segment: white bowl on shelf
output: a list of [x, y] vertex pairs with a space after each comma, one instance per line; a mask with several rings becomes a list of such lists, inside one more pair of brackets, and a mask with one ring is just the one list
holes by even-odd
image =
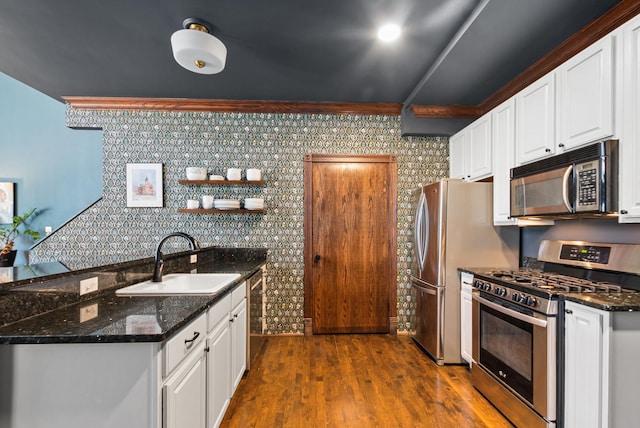
[[202, 167], [187, 167], [186, 170], [186, 176], [188, 180], [205, 180], [207, 177], [207, 169]]
[[241, 180], [241, 172], [242, 170], [238, 168], [230, 168], [228, 169], [227, 170], [227, 179], [230, 180], [236, 181]]
[[259, 169], [251, 168], [246, 170], [246, 177], [248, 181], [257, 181], [261, 180], [261, 170]]

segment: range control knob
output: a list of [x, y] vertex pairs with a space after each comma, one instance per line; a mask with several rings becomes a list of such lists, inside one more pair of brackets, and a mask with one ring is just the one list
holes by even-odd
[[537, 302], [537, 301], [534, 297], [528, 296], [524, 299], [524, 304], [528, 306], [536, 306]]
[[483, 290], [487, 291], [491, 291], [492, 287], [491, 284], [487, 283], [484, 283], [483, 286]]
[[474, 282], [474, 287], [477, 288], [482, 288], [482, 284], [483, 284], [481, 281], [476, 279]]
[[494, 291], [495, 294], [499, 296], [504, 296], [508, 293], [507, 292], [505, 288], [502, 288], [496, 287]]
[[516, 302], [521, 302], [523, 298], [523, 296], [522, 294], [514, 293], [512, 297], [512, 300]]

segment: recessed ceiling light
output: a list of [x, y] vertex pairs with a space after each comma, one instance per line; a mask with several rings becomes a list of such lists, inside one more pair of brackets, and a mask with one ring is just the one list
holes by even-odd
[[380, 41], [387, 42], [391, 42], [396, 40], [400, 37], [401, 31], [400, 27], [395, 24], [385, 24], [378, 29], [377, 36]]

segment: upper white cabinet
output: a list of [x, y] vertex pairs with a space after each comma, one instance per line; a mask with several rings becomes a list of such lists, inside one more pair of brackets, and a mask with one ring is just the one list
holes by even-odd
[[609, 35], [584, 50], [563, 64], [556, 70], [557, 90], [557, 104], [558, 146], [562, 149], [571, 149], [583, 144], [603, 139], [614, 135], [614, 35]]
[[490, 176], [492, 172], [492, 153], [491, 130], [491, 116], [487, 114], [483, 116], [450, 138], [450, 177], [471, 181]]
[[510, 218], [510, 169], [515, 165], [515, 100], [511, 98], [490, 112], [492, 123], [493, 165], [493, 221], [495, 226], [506, 225], [513, 225], [517, 224], [515, 219]]
[[636, 17], [623, 26], [623, 107], [622, 111], [623, 119], [622, 133], [619, 146], [620, 154], [619, 205], [619, 222], [623, 223], [640, 222], [640, 168], [636, 165], [640, 164], [640, 17]]
[[556, 149], [555, 140], [555, 73], [551, 72], [515, 95], [516, 109], [516, 161], [518, 165], [532, 161], [555, 154]]

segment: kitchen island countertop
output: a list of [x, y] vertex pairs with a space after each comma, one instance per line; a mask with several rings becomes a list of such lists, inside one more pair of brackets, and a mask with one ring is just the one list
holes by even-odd
[[[97, 294], [94, 298], [83, 300], [16, 321], [0, 327], [0, 344], [85, 343], [144, 342], [157, 342], [164, 341], [174, 333], [201, 314], [209, 307], [229, 293], [266, 263], [266, 250], [251, 250], [247, 252], [248, 257], [243, 257], [241, 248], [235, 257], [216, 258], [196, 264], [197, 273], [228, 272], [240, 273], [240, 277], [212, 296], [127, 297], [115, 296], [115, 290], [122, 287], [116, 286]], [[63, 287], [47, 288], [47, 282], [23, 287], [19, 290], [3, 292], [0, 298], [17, 301], [37, 298], [41, 295], [48, 299], [51, 295], [71, 293]], [[177, 269], [173, 272], [191, 272], [194, 266], [187, 265], [182, 269]]]

